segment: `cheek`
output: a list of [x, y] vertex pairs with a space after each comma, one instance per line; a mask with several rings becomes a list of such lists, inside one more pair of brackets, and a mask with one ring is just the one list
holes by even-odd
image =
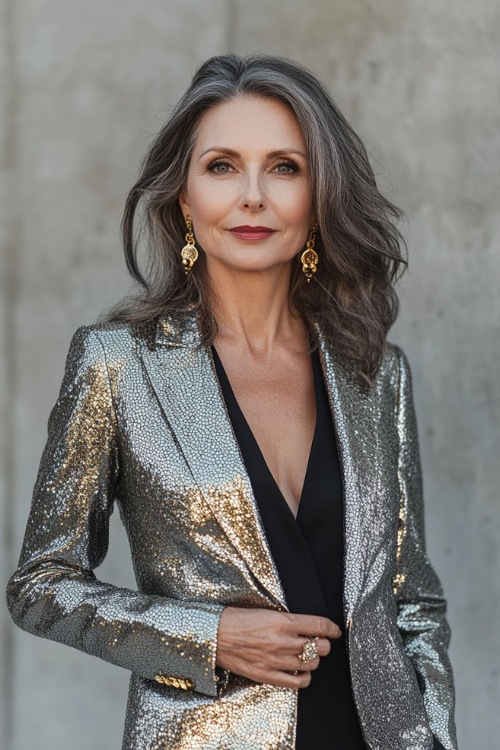
[[280, 187], [275, 190], [273, 203], [284, 222], [291, 227], [295, 225], [298, 229], [306, 223], [310, 223], [312, 210], [312, 197], [308, 185], [289, 184]]
[[231, 208], [234, 201], [234, 188], [229, 181], [212, 182], [208, 184], [203, 180], [199, 180], [194, 179], [188, 186], [189, 199], [192, 209], [193, 215], [197, 217], [198, 221], [206, 225], [211, 225], [215, 224], [224, 217]]

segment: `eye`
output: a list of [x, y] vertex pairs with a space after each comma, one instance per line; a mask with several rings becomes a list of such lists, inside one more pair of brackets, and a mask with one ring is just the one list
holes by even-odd
[[279, 163], [274, 169], [280, 174], [291, 174], [298, 173], [299, 169], [298, 165], [291, 161], [286, 160]]
[[209, 163], [207, 167], [207, 171], [217, 174], [228, 174], [231, 170], [231, 164], [226, 160], [222, 159], [218, 159]]

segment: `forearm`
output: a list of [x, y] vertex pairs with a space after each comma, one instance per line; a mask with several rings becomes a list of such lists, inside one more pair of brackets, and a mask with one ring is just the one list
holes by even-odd
[[455, 696], [452, 667], [448, 655], [448, 648], [450, 637], [450, 630], [445, 614], [446, 606], [443, 600], [438, 599], [431, 602], [427, 601], [416, 604], [400, 604], [398, 610], [398, 626], [402, 637], [405, 652], [412, 662], [422, 694], [426, 711], [432, 731], [445, 744], [446, 750], [455, 750], [455, 735], [454, 712]]
[[189, 680], [195, 690], [216, 696], [215, 663], [218, 624], [223, 605], [198, 602], [181, 602], [161, 596], [147, 595], [99, 581], [92, 572], [79, 570], [53, 560], [18, 569], [9, 581], [7, 589], [7, 602], [14, 622], [22, 629], [33, 634], [69, 645], [150, 679], [160, 675], [179, 677]]

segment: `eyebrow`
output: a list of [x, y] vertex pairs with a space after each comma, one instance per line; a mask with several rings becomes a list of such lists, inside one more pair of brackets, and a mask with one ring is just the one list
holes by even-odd
[[[272, 151], [267, 154], [268, 157], [275, 157], [290, 154], [294, 154], [302, 156], [303, 158], [307, 158], [307, 155], [303, 152], [299, 150], [292, 148], [285, 148]], [[212, 146], [201, 153], [200, 158], [206, 154], [212, 151], [225, 153], [232, 156], [237, 157], [242, 156], [236, 150], [224, 147]]]

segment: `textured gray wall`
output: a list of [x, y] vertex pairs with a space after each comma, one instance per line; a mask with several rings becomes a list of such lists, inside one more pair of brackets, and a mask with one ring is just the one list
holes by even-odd
[[[370, 148], [381, 187], [408, 212], [411, 270], [401, 289], [402, 314], [392, 336], [408, 352], [413, 368], [425, 475], [428, 548], [448, 594], [458, 698], [457, 717], [462, 750], [492, 750], [500, 734], [500, 588], [498, 474], [500, 451], [500, 375], [499, 218], [500, 107], [498, 94], [500, 7], [496, 0], [342, 0], [225, 1], [173, 0], [1, 0], [0, 51], [1, 273], [0, 388], [2, 393], [0, 450], [2, 544], [0, 548], [1, 578], [4, 582], [16, 564], [50, 409], [57, 396], [70, 337], [78, 325], [90, 322], [129, 287], [117, 234], [121, 209], [150, 136], [188, 82], [196, 64], [214, 53], [262, 51], [288, 55], [308, 65], [330, 85], [340, 106]], [[120, 747], [129, 673], [59, 645], [36, 639], [13, 628], [3, 607], [0, 614], [3, 707], [1, 747], [7, 750], [63, 750], [107, 750]], [[134, 586], [126, 542], [115, 513], [109, 555], [99, 572], [103, 579]]]

